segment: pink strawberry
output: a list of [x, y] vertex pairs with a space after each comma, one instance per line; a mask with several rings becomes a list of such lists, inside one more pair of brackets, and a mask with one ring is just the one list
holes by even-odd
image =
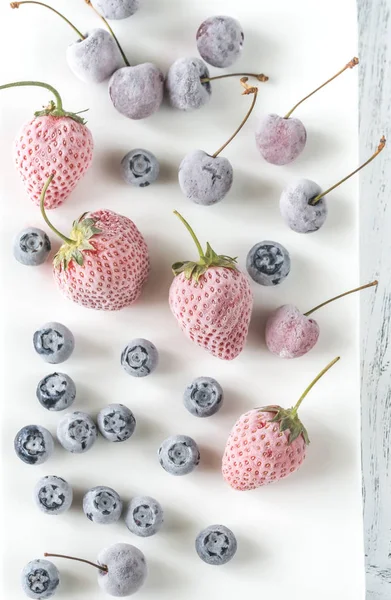
[[134, 223], [130, 219], [109, 210], [102, 210], [84, 214], [74, 223], [69, 237], [64, 236], [49, 222], [44, 209], [45, 194], [53, 176], [50, 176], [42, 191], [41, 198], [41, 208], [43, 216], [49, 226], [64, 242], [54, 259], [53, 268], [54, 278], [60, 291], [71, 300], [86, 307], [101, 310], [118, 310], [133, 303], [139, 296], [149, 274], [149, 257], [146, 242]]
[[19, 82], [0, 86], [0, 89], [17, 86], [33, 85], [47, 88], [53, 93], [56, 99], [56, 104], [52, 101], [46, 109], [35, 113], [35, 117], [23, 126], [14, 143], [14, 151], [15, 163], [29, 196], [35, 204], [39, 205], [41, 191], [44, 183], [50, 174], [54, 175], [53, 182], [45, 198], [45, 208], [50, 209], [59, 207], [73, 190], [80, 179], [88, 169], [92, 161], [93, 145], [92, 136], [83, 119], [74, 113], [69, 113], [63, 110], [61, 98], [56, 90], [47, 84], [39, 82]]
[[245, 491], [249, 490], [278, 481], [299, 469], [306, 456], [306, 447], [309, 443], [309, 438], [306, 430], [298, 416], [298, 409], [306, 395], [315, 384], [340, 358], [337, 357], [323, 369], [306, 389], [294, 407], [289, 409], [284, 409], [279, 406], [268, 406], [251, 410], [240, 417], [233, 428], [227, 442], [222, 462], [222, 471], [224, 479], [236, 490]]
[[200, 258], [198, 263], [189, 261], [176, 263], [172, 267], [175, 277], [170, 288], [169, 297], [170, 307], [182, 330], [188, 338], [220, 359], [231, 360], [237, 357], [243, 349], [247, 337], [253, 302], [252, 294], [248, 278], [235, 267], [236, 259], [226, 256], [216, 254], [208, 242], [205, 254], [199, 242], [190, 226], [178, 212], [174, 211], [187, 228], [196, 244]]

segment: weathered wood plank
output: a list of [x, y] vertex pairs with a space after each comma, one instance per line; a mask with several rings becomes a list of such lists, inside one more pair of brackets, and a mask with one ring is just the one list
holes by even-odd
[[377, 294], [360, 295], [361, 398], [362, 416], [362, 456], [366, 569], [366, 600], [391, 600], [391, 465], [390, 460], [391, 432], [391, 345], [390, 341], [391, 297], [391, 18], [391, 0], [357, 0], [359, 31], [360, 81], [360, 160], [369, 156], [384, 132], [389, 144], [376, 161], [360, 174], [360, 280], [364, 282], [376, 278], [380, 279]]

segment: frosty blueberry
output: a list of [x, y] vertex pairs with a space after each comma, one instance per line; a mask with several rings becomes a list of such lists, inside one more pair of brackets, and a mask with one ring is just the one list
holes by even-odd
[[34, 499], [39, 509], [46, 514], [53, 515], [57, 515], [67, 511], [71, 506], [73, 499], [73, 492], [72, 488], [65, 480], [60, 477], [54, 476], [46, 476], [39, 480], [34, 489]]
[[120, 497], [116, 491], [109, 487], [103, 486], [98, 486], [89, 490], [85, 495], [83, 499], [83, 510], [88, 519], [99, 524], [110, 524], [118, 521], [122, 512], [122, 502]]
[[232, 559], [236, 552], [237, 548], [237, 542], [235, 536], [231, 530], [222, 525], [211, 525], [198, 534], [195, 544], [196, 550], [200, 558], [206, 563], [212, 565], [221, 565], [226, 563]]
[[46, 260], [51, 250], [51, 245], [50, 240], [46, 233], [40, 229], [32, 227], [29, 227], [18, 233], [14, 240], [13, 250], [14, 256], [18, 262], [24, 265], [31, 266], [37, 266], [43, 264]]
[[97, 419], [98, 428], [103, 437], [112, 442], [122, 442], [130, 438], [135, 430], [136, 422], [135, 418], [131, 410], [122, 404], [110, 404], [102, 409], [99, 413]]
[[111, 20], [119, 20], [127, 18], [132, 15], [138, 10], [139, 6], [139, 0], [92, 0], [92, 4], [98, 11], [102, 15], [107, 19]]
[[47, 560], [36, 559], [28, 563], [24, 568], [21, 574], [21, 584], [24, 592], [29, 598], [33, 598], [39, 600], [49, 598], [54, 595], [59, 584], [60, 580], [59, 573], [55, 565], [51, 562]]
[[54, 443], [53, 438], [49, 431], [43, 427], [36, 425], [27, 425], [20, 430], [16, 435], [14, 442], [14, 448], [17, 455], [23, 462], [32, 465], [42, 464], [52, 455], [54, 448]]
[[158, 364], [158, 352], [156, 347], [149, 340], [138, 338], [133, 340], [126, 346], [121, 355], [121, 364], [127, 373], [135, 377], [145, 377], [154, 371]]
[[244, 36], [240, 23], [236, 20], [227, 16], [215, 16], [207, 19], [201, 24], [196, 34], [197, 46], [199, 52], [202, 58], [208, 63], [216, 67], [227, 67], [233, 64], [239, 56], [243, 46]]
[[186, 111], [198, 109], [209, 101], [212, 91], [210, 81], [202, 82], [202, 79], [209, 79], [209, 70], [203, 61], [197, 58], [179, 58], [171, 66], [167, 74], [165, 84], [168, 97], [170, 104], [175, 108]]
[[154, 154], [146, 150], [140, 149], [134, 149], [125, 155], [121, 162], [121, 171], [124, 180], [128, 183], [138, 187], [144, 187], [148, 186], [158, 178], [159, 172], [159, 163]]
[[195, 379], [186, 387], [183, 398], [185, 406], [190, 413], [198, 417], [208, 417], [216, 413], [221, 408], [223, 399], [223, 391], [220, 385], [215, 379], [208, 377], [199, 377]]
[[75, 399], [76, 395], [76, 387], [72, 379], [66, 374], [54, 372], [48, 375], [39, 382], [36, 392], [36, 396], [43, 407], [51, 411], [61, 411], [71, 406]]
[[195, 441], [190, 437], [182, 435], [175, 435], [168, 438], [163, 442], [158, 451], [159, 462], [164, 469], [169, 473], [173, 475], [179, 476], [187, 474], [194, 470], [199, 463], [200, 459], [200, 455], [198, 447]]
[[279, 284], [289, 275], [291, 262], [289, 252], [280, 243], [269, 241], [262, 241], [252, 247], [247, 256], [246, 268], [249, 274], [254, 281], [265, 286], [271, 286]]
[[61, 445], [67, 450], [72, 453], [83, 453], [89, 450], [96, 440], [97, 434], [97, 429], [91, 417], [86, 413], [76, 411], [78, 412], [68, 413], [59, 421], [57, 429], [57, 438]]
[[56, 322], [49, 322], [44, 325], [34, 333], [33, 340], [33, 344], [36, 351], [43, 359], [46, 362], [53, 364], [62, 363], [70, 357], [74, 349], [75, 340], [71, 331], [65, 326]]
[[128, 505], [125, 514], [125, 521], [126, 525], [131, 532], [142, 537], [148, 537], [153, 535], [159, 531], [163, 523], [163, 510], [159, 502], [158, 502], [153, 498], [146, 496], [140, 496], [132, 499]]

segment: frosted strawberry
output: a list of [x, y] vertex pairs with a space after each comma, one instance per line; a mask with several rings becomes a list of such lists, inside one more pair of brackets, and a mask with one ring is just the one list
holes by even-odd
[[58, 92], [53, 87], [46, 83], [31, 81], [21, 81], [0, 86], [0, 90], [13, 87], [30, 86], [36, 86], [45, 88], [52, 92], [56, 101], [51, 101], [46, 108], [35, 113], [35, 117], [24, 125], [15, 140], [14, 147], [14, 160], [25, 187], [28, 195], [35, 204], [39, 205], [42, 187], [50, 174], [54, 175], [53, 182], [45, 198], [45, 208], [50, 209], [59, 207], [68, 197], [91, 164], [93, 151], [93, 143], [92, 136], [84, 121], [78, 114], [65, 111], [62, 105], [62, 100]]
[[60, 233], [49, 221], [44, 209], [45, 194], [53, 176], [51, 175], [45, 184], [41, 194], [41, 212], [47, 224], [64, 242], [54, 259], [53, 266], [54, 279], [61, 292], [69, 299], [88, 308], [100, 310], [118, 310], [133, 303], [139, 296], [149, 274], [149, 258], [147, 245], [141, 233], [130, 219], [109, 210], [100, 210], [90, 213], [86, 213], [73, 223], [73, 227], [68, 238]]
[[231, 360], [237, 357], [243, 349], [247, 337], [253, 302], [252, 294], [248, 278], [237, 269], [235, 258], [216, 254], [208, 242], [204, 253], [198, 240], [190, 226], [177, 211], [174, 211], [189, 231], [197, 247], [199, 254], [199, 262], [188, 261], [175, 263], [172, 267], [175, 277], [170, 288], [169, 297], [170, 307], [182, 330], [189, 339], [220, 359]]
[[341, 358], [336, 356], [317, 376], [305, 390], [293, 408], [285, 409], [278, 406], [269, 406], [254, 409], [242, 415], [233, 427], [227, 442], [222, 462], [222, 471], [224, 479], [235, 489], [241, 491], [251, 490], [270, 483], [276, 482], [299, 469], [306, 456], [306, 447], [309, 443], [308, 433], [298, 416], [298, 410], [304, 398], [320, 378]]

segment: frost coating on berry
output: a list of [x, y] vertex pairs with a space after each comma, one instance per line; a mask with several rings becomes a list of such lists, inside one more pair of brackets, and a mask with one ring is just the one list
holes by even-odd
[[280, 165], [284, 165], [289, 163], [296, 159], [303, 150], [305, 146], [307, 137], [306, 130], [303, 124], [299, 119], [293, 118], [286, 119], [275, 114], [267, 114], [259, 123], [256, 129], [255, 136], [257, 148], [265, 160], [271, 164]]
[[116, 110], [128, 118], [136, 120], [147, 118], [158, 110], [163, 99], [164, 85], [164, 77], [161, 71], [153, 63], [144, 63], [133, 67], [123, 67], [114, 72], [109, 83], [109, 95]]
[[35, 559], [37, 560], [30, 561], [24, 568], [21, 574], [21, 583], [24, 593], [30, 598], [37, 599], [37, 600], [49, 598], [54, 595], [60, 582], [60, 578], [59, 573], [55, 565], [51, 561], [40, 559]]
[[167, 73], [165, 84], [168, 97], [171, 106], [178, 109], [188, 111], [200, 108], [209, 101], [212, 92], [211, 83], [209, 82], [202, 83], [200, 79], [209, 78], [209, 70], [203, 61], [197, 58], [180, 58], [173, 63]]
[[186, 155], [180, 164], [178, 176], [180, 186], [185, 196], [197, 204], [206, 205], [212, 205], [222, 200], [227, 194], [232, 186], [233, 178], [233, 169], [227, 158], [218, 156], [214, 158], [201, 150], [196, 150]]
[[268, 241], [262, 241], [252, 247], [247, 256], [246, 267], [249, 274], [254, 281], [265, 286], [272, 286], [280, 284], [288, 275], [290, 271], [291, 262], [289, 253], [284, 246], [276, 242]]
[[44, 231], [38, 228], [32, 227], [28, 227], [17, 234], [14, 240], [13, 249], [14, 256], [19, 263], [29, 266], [37, 266], [43, 264], [46, 260], [51, 250], [51, 246], [50, 239]]
[[215, 379], [208, 377], [199, 377], [186, 387], [183, 398], [185, 407], [193, 415], [199, 417], [208, 417], [213, 415], [221, 408], [223, 399], [223, 391], [220, 385]]
[[157, 533], [160, 529], [163, 523], [163, 510], [159, 502], [153, 498], [146, 496], [134, 497], [129, 503], [125, 515], [125, 523], [129, 530], [136, 535], [143, 537], [148, 537]]
[[216, 67], [227, 67], [232, 65], [238, 58], [243, 47], [244, 35], [241, 25], [238, 21], [228, 16], [215, 16], [207, 19], [201, 24], [196, 34], [197, 46], [199, 52], [202, 58], [208, 63]]
[[294, 305], [283, 305], [273, 312], [268, 318], [266, 324], [265, 338], [268, 349], [274, 354], [282, 358], [294, 358], [302, 356], [311, 350], [317, 342], [320, 333], [318, 324], [315, 320], [302, 314]]
[[111, 34], [103, 29], [94, 29], [89, 31], [85, 35], [85, 39], [78, 39], [67, 47], [66, 57], [68, 64], [73, 73], [82, 81], [88, 83], [99, 83], [109, 78], [123, 63], [119, 50], [115, 41]]
[[280, 198], [280, 211], [283, 218], [287, 225], [294, 231], [300, 233], [310, 233], [318, 230], [324, 223], [327, 217], [327, 207], [325, 198], [321, 198], [315, 205], [311, 205], [310, 201], [318, 195], [322, 191], [319, 185], [310, 180], [305, 179], [301, 179], [295, 181], [287, 186], [283, 191]]
[[144, 555], [137, 547], [124, 543], [117, 543], [101, 551], [98, 556], [98, 564], [107, 566], [108, 571], [98, 571], [98, 582], [100, 586], [107, 594], [117, 597], [123, 597], [128, 596], [138, 591], [145, 581], [147, 574], [147, 567]]
[[67, 360], [73, 352], [75, 343], [74, 337], [71, 331], [65, 326], [57, 322], [48, 322], [33, 334], [33, 344], [36, 352], [42, 357], [44, 361], [53, 364], [61, 363]]
[[43, 407], [51, 411], [61, 411], [71, 406], [75, 399], [76, 395], [76, 386], [72, 379], [67, 375], [63, 373], [59, 373], [55, 372], [42, 379], [38, 384], [36, 392], [36, 396]]
[[154, 344], [148, 340], [141, 338], [136, 338], [127, 344], [121, 355], [121, 365], [127, 373], [135, 377], [144, 377], [150, 375], [157, 367], [159, 358], [158, 351]]
[[121, 171], [123, 179], [128, 183], [138, 187], [147, 187], [158, 178], [160, 168], [158, 160], [152, 152], [141, 149], [134, 149], [125, 155], [121, 162]]
[[200, 453], [196, 443], [191, 437], [180, 435], [175, 435], [169, 437], [163, 442], [158, 451], [159, 462], [164, 469], [170, 474], [178, 476], [185, 475], [193, 471], [200, 461]]
[[52, 476], [47, 476], [40, 479], [36, 485], [34, 491], [34, 499], [39, 509], [46, 514], [51, 515], [57, 515], [67, 511], [71, 506], [73, 499], [73, 491], [71, 486], [65, 480], [60, 477]]
[[83, 502], [83, 510], [88, 519], [93, 522], [100, 524], [110, 524], [118, 521], [121, 515], [123, 506], [122, 501], [118, 493], [110, 487], [102, 486], [98, 486], [91, 489], [84, 495]]
[[195, 542], [195, 547], [198, 555], [205, 563], [216, 566], [225, 564], [233, 558], [237, 550], [237, 541], [235, 536], [230, 529], [222, 525], [210, 525], [199, 533]]
[[91, 417], [87, 413], [77, 411], [72, 413], [67, 413], [59, 422], [57, 428], [57, 438], [61, 445], [68, 451], [72, 453], [83, 453], [89, 450], [95, 442], [97, 437], [97, 429]]
[[17, 455], [21, 460], [27, 464], [34, 465], [42, 464], [53, 454], [54, 448], [54, 444], [53, 437], [47, 429], [38, 425], [27, 425], [18, 432], [14, 440], [14, 448]]
[[107, 19], [118, 20], [127, 18], [132, 15], [138, 10], [139, 6], [139, 0], [92, 0], [93, 6], [97, 9], [99, 13]]
[[136, 422], [135, 418], [131, 410], [122, 404], [110, 404], [102, 409], [99, 413], [97, 419], [98, 428], [103, 437], [112, 442], [122, 442], [130, 438], [135, 430]]

